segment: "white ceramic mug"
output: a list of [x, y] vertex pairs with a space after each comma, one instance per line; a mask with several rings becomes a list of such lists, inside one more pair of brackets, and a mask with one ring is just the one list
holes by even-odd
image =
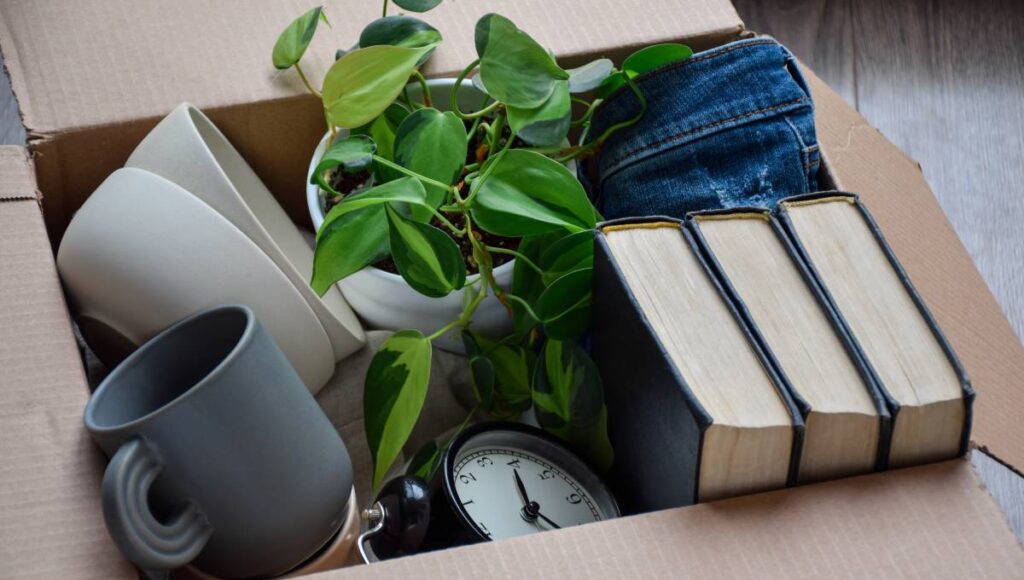
[[89, 198], [73, 218], [63, 238], [57, 256], [57, 267], [86, 339], [104, 362], [111, 365], [167, 326], [199, 310], [226, 303], [241, 303], [250, 307], [285, 354], [311, 392], [316, 393], [334, 373], [335, 355], [323, 325], [294, 285], [253, 241], [221, 214], [184, 189], [163, 178], [140, 169], [128, 168], [115, 171]]
[[321, 322], [331, 342], [336, 360], [340, 360], [362, 347], [366, 340], [360, 323], [336, 287], [331, 287], [321, 298], [309, 287], [313, 263], [313, 252], [297, 228], [256, 174], [227, 139], [203, 113], [191, 104], [183, 103], [177, 107], [153, 129], [137, 147], [126, 163], [126, 167], [136, 167], [164, 177], [190, 192], [220, 213], [265, 252], [293, 284]]

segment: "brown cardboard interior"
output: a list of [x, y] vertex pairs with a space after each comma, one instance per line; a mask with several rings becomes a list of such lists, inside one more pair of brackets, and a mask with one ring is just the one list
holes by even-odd
[[[304, 90], [294, 71], [279, 72], [270, 65], [270, 49], [283, 27], [314, 3], [263, 1], [238, 4], [200, 0], [125, 3], [121, 0], [82, 2], [34, 0], [6, 3], [0, 11], [0, 45], [35, 158], [48, 231], [55, 244], [75, 209], [112, 171], [121, 166], [144, 135], [180, 101], [190, 101], [206, 112], [253, 166], [296, 222], [308, 223], [303, 190], [308, 159], [325, 129], [320, 104]], [[684, 39], [699, 50], [736, 38], [743, 26], [728, 0], [649, 0], [629, 10], [614, 0], [555, 2], [543, 0], [477, 0], [445, 2], [423, 17], [440, 29], [446, 41], [431, 60], [426, 73], [433, 76], [452, 76], [474, 59], [473, 26], [481, 14], [500, 11], [556, 53], [565, 66], [576, 66], [592, 54], [619, 58], [640, 46]], [[319, 84], [337, 49], [353, 46], [363, 25], [379, 15], [379, 2], [324, 1], [333, 29], [321, 26], [302, 63], [309, 77]]]
[[[318, 102], [302, 93], [295, 76], [271, 70], [268, 49], [280, 28], [306, 6], [265, 0], [244, 5], [199, 1], [133, 4], [132, 13], [118, 0], [78, 3], [26, 0], [0, 6], [0, 44], [29, 133], [49, 234], [56, 241], [73, 212], [100, 181], [121, 164], [145, 133], [180, 100], [190, 100], [208, 112], [298, 221], [307, 221], [302, 190], [308, 157], [323, 128]], [[546, 535], [432, 554], [343, 572], [354, 575], [420, 574], [595, 576], [691, 571], [696, 575], [862, 575], [899, 566], [920, 575], [997, 575], [1022, 568], [1022, 553], [1001, 515], [962, 460], [948, 463], [651, 514]], [[102, 462], [81, 425], [81, 412], [88, 394], [36, 198], [37, 189], [21, 149], [0, 148], [0, 469], [0, 576], [129, 577], [134, 573], [117, 553], [104, 528], [97, 496]], [[816, 100], [819, 138], [838, 186], [861, 194], [968, 371], [978, 392], [973, 439], [1009, 465], [1024, 466], [1024, 402], [1014, 383], [1024, 372], [1024, 351], [947, 221], [916, 166], [810, 73]], [[618, 57], [638, 45], [683, 38], [699, 49], [738, 37], [743, 28], [728, 2], [654, 0], [629, 10], [610, 0], [552, 3], [539, 0], [450, 2], [428, 17], [447, 37], [433, 73], [449, 73], [470, 60], [472, 21], [488, 10], [500, 10], [573, 63], [598, 54]], [[355, 30], [377, 10], [338, 1], [327, 3], [335, 28], [320, 32], [309, 54], [310, 75], [319, 78], [335, 48], [349, 46]]]

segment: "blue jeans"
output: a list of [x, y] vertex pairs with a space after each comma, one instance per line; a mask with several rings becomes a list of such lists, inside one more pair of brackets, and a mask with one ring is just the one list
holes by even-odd
[[[647, 101], [647, 110], [639, 122], [612, 135], [597, 155], [581, 165], [580, 173], [599, 211], [606, 219], [652, 215], [666, 215], [681, 218], [691, 211], [742, 206], [770, 207], [780, 198], [818, 190], [817, 176], [820, 162], [810, 94], [791, 53], [773, 39], [762, 37], [734, 42], [640, 76], [635, 79]], [[622, 88], [596, 109], [589, 135], [599, 136], [607, 127], [635, 116], [641, 103], [630, 89]]]

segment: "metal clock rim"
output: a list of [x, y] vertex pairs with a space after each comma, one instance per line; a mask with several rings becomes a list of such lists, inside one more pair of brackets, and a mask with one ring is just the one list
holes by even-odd
[[441, 480], [444, 494], [451, 508], [462, 524], [466, 526], [474, 532], [480, 541], [493, 541], [484, 531], [479, 528], [463, 505], [459, 503], [454, 479], [455, 459], [463, 446], [473, 437], [484, 432], [495, 430], [514, 431], [539, 438], [563, 450], [580, 461], [587, 469], [591, 471], [608, 491], [608, 498], [616, 512], [616, 517], [621, 517], [621, 510], [607, 483], [591, 463], [571, 450], [565, 443], [542, 429], [520, 423], [499, 421], [487, 421], [470, 425], [456, 437], [444, 452]]

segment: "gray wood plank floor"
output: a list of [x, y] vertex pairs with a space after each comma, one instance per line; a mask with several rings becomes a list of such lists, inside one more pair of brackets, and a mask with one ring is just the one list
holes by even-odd
[[[1011, 0], [733, 0], [749, 29], [776, 36], [888, 137], [919, 162], [944, 209], [1020, 338], [1024, 336], [1024, 199], [1024, 56], [1019, 39], [1024, 37], [1024, 2]], [[1018, 535], [1024, 541], [1024, 480], [984, 453], [973, 452], [972, 461]], [[0, 144], [24, 144], [25, 138], [5, 73], [0, 75]]]
[[[1024, 60], [1019, 39], [1024, 35], [1024, 2], [1011, 0], [733, 0], [748, 29], [775, 36], [890, 139], [918, 162], [943, 208], [1019, 337], [1024, 337], [1024, 81]], [[974, 451], [971, 460], [1020, 540], [1024, 542], [1024, 479], [984, 453]]]

